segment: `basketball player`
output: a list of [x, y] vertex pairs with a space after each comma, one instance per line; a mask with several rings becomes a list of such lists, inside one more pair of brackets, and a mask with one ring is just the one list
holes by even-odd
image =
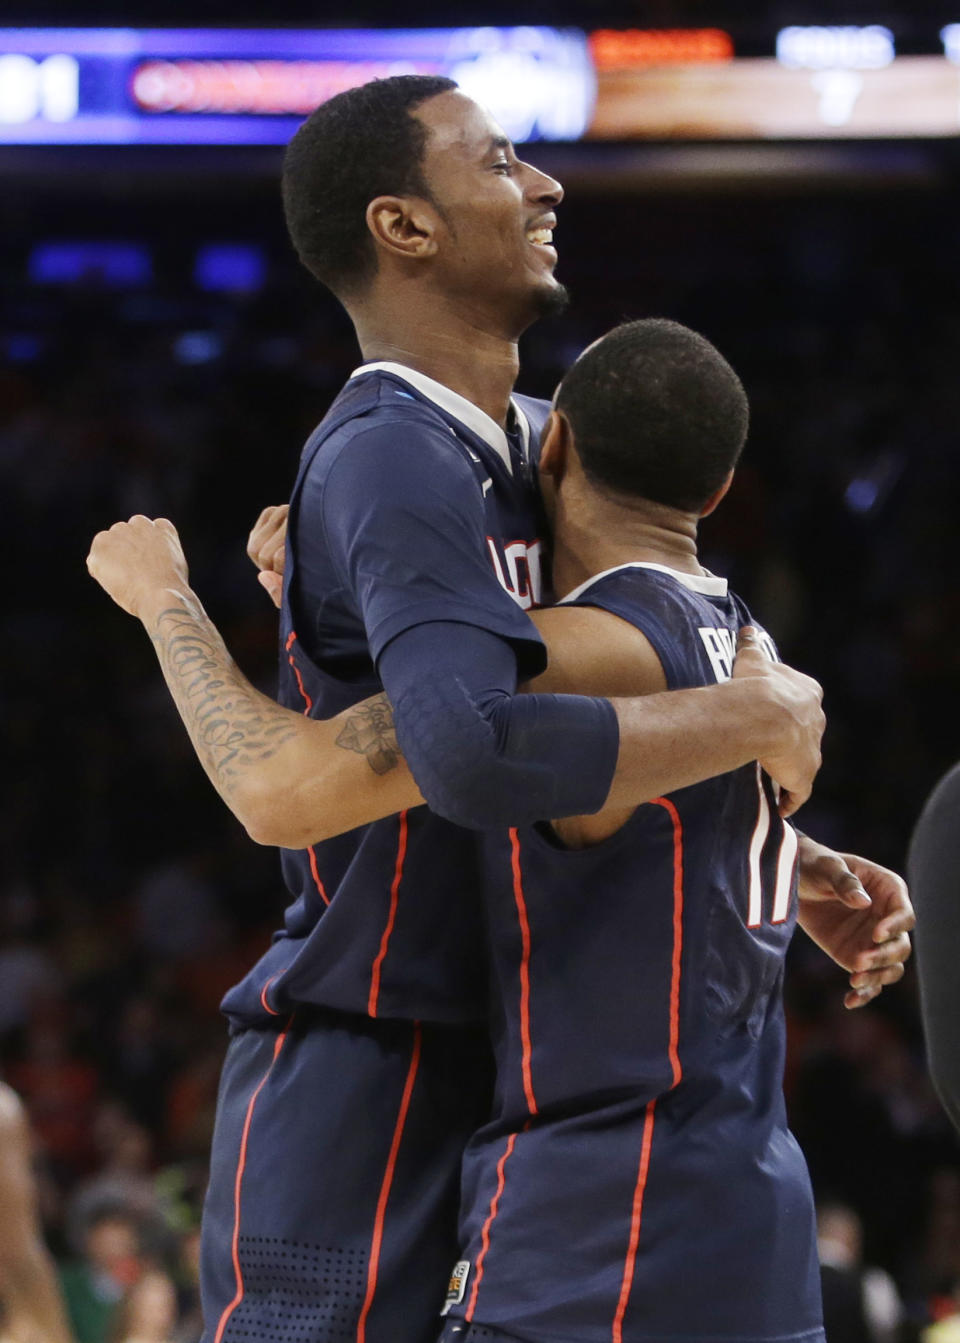
[[[282, 701], [324, 719], [386, 688], [396, 709], [398, 736], [426, 797], [445, 818], [488, 825], [594, 810], [608, 798], [628, 804], [760, 757], [785, 789], [785, 810], [806, 797], [817, 764], [822, 723], [816, 686], [750, 652], [731, 683], [647, 701], [513, 695], [516, 684], [543, 666], [543, 645], [523, 609], [539, 599], [539, 515], [529, 453], [546, 408], [511, 397], [519, 332], [560, 298], [550, 237], [560, 186], [518, 160], [497, 126], [447, 81], [400, 78], [353, 90], [317, 110], [294, 139], [285, 166], [285, 203], [292, 236], [305, 263], [340, 296], [356, 325], [365, 360], [306, 447], [293, 496], [283, 614]], [[234, 1032], [221, 1089], [204, 1231], [204, 1292], [208, 1343], [259, 1336], [294, 1339], [308, 1317], [313, 1338], [418, 1343], [432, 1334], [438, 1283], [448, 1268], [460, 1149], [490, 1103], [479, 1027], [485, 1012], [475, 840], [424, 810], [405, 811], [322, 844], [284, 854], [284, 871], [293, 898], [281, 936], [224, 1003]], [[106, 573], [102, 537], [90, 565], [118, 599], [145, 619], [195, 744], [212, 777], [234, 798], [270, 759], [294, 765], [306, 748], [300, 720], [243, 687], [203, 613], [175, 578], [173, 591], [125, 598]], [[395, 749], [380, 706], [347, 713], [350, 742], [392, 785]], [[309, 779], [279, 800], [292, 817], [316, 816], [317, 790]]]
[[960, 1131], [960, 1043], [957, 1038], [957, 1023], [960, 1018], [960, 986], [956, 972], [956, 948], [960, 945], [958, 879], [960, 850], [960, 765], [956, 765], [940, 780], [926, 802], [911, 840], [908, 864], [910, 879], [915, 885], [919, 919], [917, 935], [917, 970], [930, 1073], [940, 1099], [956, 1128]]
[[[497, 1116], [471, 1141], [465, 1157], [461, 1260], [454, 1275], [445, 1343], [518, 1337], [533, 1343], [645, 1343], [651, 1340], [823, 1343], [813, 1201], [804, 1159], [786, 1124], [781, 1088], [785, 1035], [781, 996], [784, 957], [795, 923], [796, 832], [779, 814], [775, 787], [757, 765], [747, 766], [632, 809], [608, 808], [593, 816], [519, 828], [488, 838], [485, 883], [494, 983]], [[728, 490], [747, 431], [747, 398], [733, 370], [707, 341], [673, 322], [641, 321], [620, 326], [587, 350], [562, 381], [539, 461], [555, 514], [554, 575], [561, 608], [635, 627], [647, 642], [642, 674], [651, 693], [726, 681], [738, 629], [752, 621], [743, 604], [696, 559], [697, 524]]]

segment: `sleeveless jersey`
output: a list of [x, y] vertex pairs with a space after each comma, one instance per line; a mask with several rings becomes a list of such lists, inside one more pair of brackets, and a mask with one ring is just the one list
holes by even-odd
[[[450, 1286], [449, 1309], [466, 1323], [465, 1341], [491, 1328], [536, 1343], [748, 1342], [822, 1339], [812, 1197], [804, 1159], [787, 1126], [782, 1091], [785, 1028], [781, 998], [784, 957], [795, 924], [797, 834], [778, 816], [773, 785], [755, 764], [641, 806], [616, 834], [594, 847], [566, 851], [546, 825], [486, 838], [485, 870], [498, 1074], [497, 1117], [470, 1142], [465, 1159], [461, 1221], [462, 1258]], [[723, 581], [636, 563], [602, 574], [564, 600], [604, 608], [635, 625], [652, 641], [672, 690], [729, 678], [739, 625], [754, 622]]]
[[[438, 383], [399, 365], [363, 366], [349, 381], [305, 446], [290, 505], [282, 610], [279, 693], [281, 704], [323, 719], [382, 690], [374, 665], [385, 644], [405, 629], [427, 621], [458, 621], [491, 630], [514, 644], [522, 677], [534, 676], [545, 664], [545, 650], [525, 610], [541, 602], [541, 513], [535, 475], [540, 432], [550, 408], [546, 403], [515, 396], [509, 434], [476, 407]], [[255, 1024], [305, 1003], [375, 1016], [454, 1023], [482, 1020], [486, 1010], [486, 970], [476, 951], [481, 939], [478, 837], [418, 807], [300, 851], [283, 851], [281, 867], [292, 901], [270, 949], [224, 1000], [223, 1008], [235, 1024]]]

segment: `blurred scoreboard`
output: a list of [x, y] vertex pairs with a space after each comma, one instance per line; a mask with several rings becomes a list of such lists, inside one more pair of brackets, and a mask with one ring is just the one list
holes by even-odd
[[898, 54], [896, 34], [886, 26], [793, 26], [771, 35], [768, 55], [739, 56], [733, 36], [720, 29], [600, 30], [540, 27], [363, 30], [173, 29], [0, 29], [0, 144], [281, 144], [288, 140], [309, 110], [341, 90], [374, 78], [403, 73], [446, 74], [491, 110], [513, 140], [803, 140], [833, 138], [954, 137], [960, 135], [960, 21], [930, 34], [926, 54]]
[[598, 81], [597, 100], [588, 135], [605, 139], [781, 140], [786, 139], [935, 137], [960, 136], [960, 23], [941, 30], [942, 54], [897, 56], [893, 32], [880, 25], [860, 27], [789, 27], [777, 34], [775, 56], [738, 58], [727, 35], [714, 29], [700, 32], [695, 43], [681, 31], [658, 47], [645, 33], [599, 32], [590, 37]]
[[88, 29], [0, 29], [0, 144], [282, 144], [314, 107], [342, 90], [375, 78], [401, 74], [449, 75], [470, 95], [490, 106], [509, 135], [516, 140], [575, 140], [584, 135], [594, 103], [594, 75], [585, 34], [577, 30], [518, 27], [488, 28], [366, 30]]

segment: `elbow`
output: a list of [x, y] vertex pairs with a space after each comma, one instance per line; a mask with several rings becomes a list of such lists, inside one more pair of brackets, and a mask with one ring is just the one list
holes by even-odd
[[528, 789], [529, 778], [520, 779], [494, 755], [470, 758], [451, 753], [440, 760], [425, 762], [419, 775], [414, 771], [416, 780], [428, 805], [435, 814], [463, 828], [477, 830], [521, 825], [540, 818], [540, 811], [531, 807], [537, 788]]
[[231, 799], [233, 812], [252, 841], [260, 846], [295, 850], [304, 849], [332, 837], [337, 831], [325, 822], [322, 815], [317, 815], [316, 807], [309, 807], [301, 801], [294, 786], [279, 787], [267, 778], [245, 780], [237, 789]]
[[463, 828], [480, 830], [514, 823], [515, 818], [507, 813], [499, 803], [497, 787], [493, 783], [475, 776], [434, 780], [428, 784], [418, 779], [418, 783], [431, 810], [444, 819]]
[[262, 847], [297, 848], [316, 841], [317, 835], [301, 843], [303, 826], [298, 824], [295, 810], [289, 806], [289, 798], [263, 779], [248, 779], [238, 786], [231, 797], [232, 810], [251, 840]]

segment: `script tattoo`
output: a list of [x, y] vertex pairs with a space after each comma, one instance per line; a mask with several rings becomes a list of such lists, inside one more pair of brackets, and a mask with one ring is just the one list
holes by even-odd
[[365, 756], [372, 770], [378, 774], [385, 774], [396, 767], [401, 754], [395, 733], [392, 707], [386, 695], [381, 694], [358, 705], [346, 720], [345, 725], [336, 739], [336, 744], [343, 749], [353, 751]]
[[205, 770], [225, 795], [231, 792], [238, 773], [269, 758], [296, 733], [289, 714], [243, 681], [218, 635], [201, 608], [194, 610], [187, 603], [162, 611], [152, 636], [167, 682]]

